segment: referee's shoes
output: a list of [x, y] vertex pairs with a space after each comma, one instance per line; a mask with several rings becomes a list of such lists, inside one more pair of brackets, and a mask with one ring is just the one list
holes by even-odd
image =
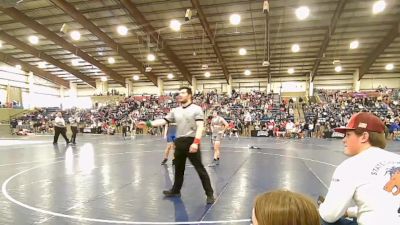
[[[165, 196], [166, 197], [181, 197], [181, 193], [179, 192], [174, 192], [170, 190], [164, 190], [163, 193]], [[211, 196], [207, 196], [206, 203], [208, 204], [212, 204], [216, 201], [215, 200], [214, 196], [210, 195]]]

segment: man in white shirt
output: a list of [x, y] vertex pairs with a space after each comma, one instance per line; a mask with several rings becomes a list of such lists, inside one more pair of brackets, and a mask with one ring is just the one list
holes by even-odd
[[204, 113], [201, 107], [196, 105], [192, 104], [192, 92], [190, 88], [181, 86], [178, 99], [182, 106], [172, 109], [171, 111], [165, 118], [152, 121], [142, 122], [137, 123], [138, 128], [143, 129], [146, 125], [148, 128], [162, 126], [168, 123], [176, 123], [176, 138], [174, 141], [175, 147], [175, 151], [174, 155], [175, 159], [175, 178], [173, 186], [170, 190], [163, 191], [165, 197], [181, 197], [181, 189], [183, 185], [186, 160], [189, 159], [199, 176], [204, 190], [207, 197], [206, 202], [208, 204], [212, 204], [215, 202], [214, 193], [209, 176], [202, 163], [200, 149], [200, 144], [204, 126]]
[[251, 114], [248, 112], [247, 111], [244, 117], [244, 136], [251, 136], [251, 132], [250, 127], [252, 120]]
[[290, 138], [291, 137], [293, 132], [294, 132], [294, 128], [295, 124], [290, 120], [286, 123], [285, 130], [286, 128], [286, 136]]
[[57, 144], [59, 135], [61, 134], [65, 140], [68, 145], [70, 142], [67, 137], [66, 134], [66, 127], [65, 122], [62, 116], [61, 112], [58, 112], [54, 121], [55, 132], [54, 137], [53, 144]]
[[[352, 156], [340, 164], [335, 171], [325, 200], [320, 206], [319, 210], [321, 218], [328, 224], [375, 225], [400, 225], [400, 219], [399, 209], [400, 205], [400, 156], [396, 154], [382, 150], [386, 147], [385, 130], [385, 126], [379, 118], [370, 113], [363, 112], [352, 115], [346, 128], [336, 128], [335, 132], [346, 133], [343, 142], [345, 146], [344, 154]], [[357, 221], [349, 221], [343, 217], [350, 217], [357, 218]], [[355, 207], [349, 207], [355, 204]]]

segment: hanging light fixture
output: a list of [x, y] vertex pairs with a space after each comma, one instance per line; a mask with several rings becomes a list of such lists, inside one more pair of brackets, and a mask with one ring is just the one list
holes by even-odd
[[383, 0], [378, 0], [380, 1], [376, 1], [373, 5], [372, 10], [373, 14], [377, 14], [383, 12], [385, 10], [386, 6], [386, 2]]
[[295, 53], [296, 53], [300, 51], [300, 47], [299, 44], [293, 44], [291, 48], [292, 52]]
[[28, 37], [29, 42], [32, 44], [37, 45], [39, 42], [39, 37], [35, 35], [32, 35]]
[[72, 59], [71, 62], [73, 66], [78, 66], [80, 64], [80, 60], [78, 59]]
[[181, 30], [181, 23], [177, 20], [174, 19], [170, 21], [170, 27], [172, 30], [177, 32]]
[[240, 24], [241, 20], [241, 16], [238, 14], [232, 14], [229, 19], [231, 24], [233, 25], [237, 25]]
[[108, 60], [109, 65], [110, 64], [114, 64], [116, 62], [114, 57], [109, 57]]
[[343, 69], [341, 65], [341, 61], [336, 59], [333, 60], [334, 69], [337, 73], [341, 72]]
[[337, 72], [341, 72], [342, 70], [342, 66], [341, 65], [337, 65], [336, 67], [335, 65], [335, 71]]
[[155, 61], [156, 58], [154, 54], [150, 53], [147, 55], [147, 60], [150, 61]]
[[74, 40], [76, 41], [80, 40], [81, 36], [81, 33], [78, 31], [73, 31], [70, 33], [70, 37]]
[[394, 69], [394, 64], [390, 63], [385, 66], [385, 70], [388, 70], [389, 71]]
[[128, 29], [127, 27], [123, 25], [120, 25], [117, 27], [117, 31], [120, 35], [125, 36], [128, 34]]
[[42, 69], [46, 68], [46, 62], [42, 61], [38, 63], [38, 67]]
[[304, 20], [309, 17], [310, 12], [309, 8], [306, 6], [302, 6], [298, 8], [297, 8], [295, 12], [296, 15], [299, 20]]
[[241, 55], [242, 56], [247, 54], [247, 50], [244, 48], [240, 48], [239, 51], [239, 55]]
[[350, 45], [350, 49], [357, 49], [359, 47], [359, 43], [358, 40], [355, 40], [351, 42]]

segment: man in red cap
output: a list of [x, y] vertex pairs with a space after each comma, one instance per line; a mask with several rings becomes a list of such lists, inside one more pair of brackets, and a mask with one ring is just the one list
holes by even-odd
[[[347, 127], [334, 129], [338, 132], [346, 134], [343, 140], [345, 147], [344, 153], [350, 157], [340, 164], [336, 169], [333, 175], [326, 199], [319, 207], [320, 216], [324, 220], [324, 224], [375, 225], [400, 225], [400, 219], [399, 209], [400, 205], [400, 156], [396, 154], [383, 150], [386, 146], [385, 132], [385, 126], [379, 118], [370, 113], [363, 112], [355, 114], [351, 117]], [[356, 222], [344, 218], [349, 217], [356, 218]], [[355, 207], [349, 207], [355, 204]]]

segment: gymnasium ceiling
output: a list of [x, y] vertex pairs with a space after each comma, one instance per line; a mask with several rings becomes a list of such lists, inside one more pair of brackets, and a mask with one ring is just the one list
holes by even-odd
[[[352, 80], [353, 73], [359, 68], [360, 77], [371, 75], [400, 74], [400, 0], [386, 0], [386, 7], [381, 13], [372, 14], [373, 5], [376, 1], [366, 0], [269, 0], [270, 10], [269, 14], [263, 13], [263, 0], [257, 0], [47, 0], [26, 0], [11, 8], [6, 7], [0, 8], [0, 39], [2, 43], [0, 50], [0, 60], [13, 66], [20, 64], [25, 71], [32, 71], [58, 83], [72, 82], [95, 85], [95, 80], [106, 76], [110, 83], [124, 84], [126, 78], [133, 80], [133, 75], [138, 75], [140, 80], [156, 83], [159, 76], [163, 81], [172, 80], [190, 81], [193, 76], [199, 80], [210, 79], [222, 79], [227, 81], [230, 74], [233, 79], [244, 78], [260, 78], [302, 80], [310, 79], [321, 80]], [[303, 20], [297, 19], [295, 11], [300, 6], [309, 6], [309, 16]], [[182, 23], [180, 32], [174, 31], [168, 26], [173, 18]], [[229, 18], [233, 14], [238, 14], [242, 17], [239, 25], [232, 25]], [[118, 34], [117, 29], [119, 25], [127, 26], [128, 32], [126, 36]], [[73, 40], [70, 35], [72, 31], [78, 31], [82, 34], [80, 40]], [[189, 21], [184, 20], [186, 9], [191, 9], [193, 15]], [[37, 44], [30, 43], [27, 38], [32, 35], [38, 36], [39, 40]], [[360, 47], [350, 50], [349, 44], [357, 39]], [[152, 52], [156, 57], [155, 61], [149, 62], [146, 56]], [[296, 53], [292, 52], [292, 44], [298, 44], [301, 50]], [[239, 48], [247, 49], [247, 55], [239, 55]], [[393, 70], [384, 69], [390, 62], [395, 66]], [[340, 64], [342, 68], [342, 72], [336, 72], [334, 68]], [[263, 66], [262, 62], [269, 59], [270, 67]], [[108, 57], [114, 57], [115, 63], [109, 64]], [[45, 68], [39, 68], [39, 62], [46, 62]], [[144, 72], [147, 65], [152, 68], [151, 72]], [[245, 70], [251, 70], [251, 76], [244, 75]], [[207, 70], [211, 74], [208, 79], [204, 75]], [[167, 78], [168, 73], [175, 75], [172, 79]], [[295, 69], [293, 74], [288, 73], [289, 68]], [[340, 60], [339, 64], [332, 65], [334, 60]], [[78, 64], [72, 65], [73, 59], [78, 60]], [[208, 69], [201, 68], [205, 63]], [[265, 29], [269, 23], [269, 32]]]

